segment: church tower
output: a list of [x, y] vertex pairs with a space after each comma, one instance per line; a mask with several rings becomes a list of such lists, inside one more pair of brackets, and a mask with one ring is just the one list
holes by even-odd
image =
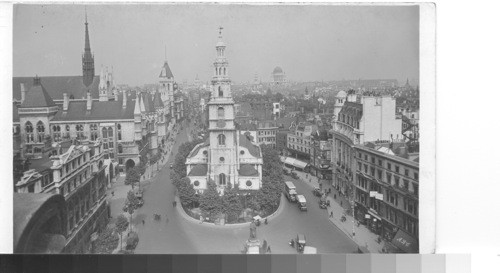
[[91, 53], [89, 37], [88, 26], [87, 18], [87, 14], [85, 12], [85, 43], [84, 52], [82, 58], [83, 81], [83, 82], [86, 87], [89, 87], [92, 83], [94, 79], [95, 72], [94, 67], [94, 57], [92, 53]]
[[208, 162], [209, 178], [214, 181], [221, 190], [230, 183], [234, 186], [235, 182], [237, 166], [236, 151], [237, 144], [236, 133], [234, 122], [235, 115], [234, 110], [234, 102], [231, 92], [231, 82], [228, 75], [228, 63], [225, 54], [225, 44], [222, 39], [222, 26], [219, 29], [219, 40], [216, 46], [216, 58], [214, 64], [214, 75], [211, 82], [212, 86], [212, 91], [210, 101], [208, 102], [210, 149]]

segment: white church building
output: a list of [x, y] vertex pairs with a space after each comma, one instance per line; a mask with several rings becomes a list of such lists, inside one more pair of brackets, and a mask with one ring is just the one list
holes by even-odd
[[237, 186], [241, 190], [259, 190], [262, 185], [262, 166], [263, 162], [261, 148], [254, 143], [251, 138], [241, 132], [236, 130], [234, 122], [235, 117], [234, 102], [231, 92], [231, 81], [228, 74], [228, 63], [224, 53], [226, 46], [222, 40], [221, 27], [219, 33], [219, 40], [216, 46], [216, 58], [214, 64], [214, 75], [212, 79], [211, 95], [208, 104], [209, 137], [205, 143], [200, 143], [191, 151], [186, 160], [187, 174], [196, 191], [203, 192], [207, 187], [207, 182], [211, 180], [215, 182], [221, 195], [227, 185]]

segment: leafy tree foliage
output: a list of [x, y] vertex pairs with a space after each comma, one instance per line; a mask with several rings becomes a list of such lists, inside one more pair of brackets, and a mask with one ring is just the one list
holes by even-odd
[[200, 197], [200, 208], [210, 216], [210, 218], [214, 218], [214, 217], [222, 212], [222, 201], [220, 197], [216, 187], [215, 182], [211, 181], [210, 180], [207, 184], [207, 188], [204, 192]]
[[140, 181], [140, 177], [141, 177], [140, 171], [138, 167], [133, 167], [128, 170], [126, 176], [124, 183], [125, 185], [129, 185], [137, 183]]
[[129, 223], [126, 217], [122, 214], [120, 214], [117, 219], [115, 226], [115, 228], [116, 232], [120, 234], [120, 249], [122, 249], [122, 233], [128, 229]]
[[130, 214], [128, 215], [132, 215], [139, 206], [139, 201], [135, 194], [132, 190], [130, 190], [127, 195], [127, 199], [125, 203], [125, 205], [123, 209], [126, 212]]
[[[119, 238], [117, 234], [110, 228], [107, 228], [101, 233], [95, 243], [95, 248], [94, 252], [98, 254], [111, 254], [113, 250], [117, 247], [119, 242]], [[125, 218], [125, 224], [129, 225], [128, 224], [128, 223]]]
[[222, 212], [226, 214], [228, 217], [229, 222], [238, 220], [239, 215], [243, 209], [243, 206], [240, 199], [238, 195], [239, 191], [237, 187], [233, 188], [230, 183], [226, 189], [225, 188], [224, 195], [220, 198], [222, 198]]
[[194, 188], [189, 179], [189, 178], [185, 177], [181, 179], [180, 179], [177, 187], [178, 189], [179, 196], [181, 200], [182, 205], [191, 208], [195, 205], [194, 204], [198, 203], [199, 199]]

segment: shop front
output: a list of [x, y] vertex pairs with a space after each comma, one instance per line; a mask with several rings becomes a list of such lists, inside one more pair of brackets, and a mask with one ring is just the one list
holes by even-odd
[[378, 235], [382, 234], [381, 233], [382, 227], [382, 219], [377, 213], [377, 212], [372, 209], [369, 209], [367, 214], [365, 214], [365, 218], [367, 219], [367, 225], [370, 230], [374, 233]]

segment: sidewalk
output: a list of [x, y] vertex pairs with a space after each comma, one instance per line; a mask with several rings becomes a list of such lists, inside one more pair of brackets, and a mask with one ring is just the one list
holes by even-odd
[[[371, 232], [366, 226], [362, 225], [358, 227], [355, 226], [356, 220], [350, 215], [346, 215], [346, 221], [341, 223], [340, 219], [344, 212], [349, 206], [349, 201], [344, 197], [339, 195], [339, 194], [330, 184], [323, 181], [322, 190], [331, 189], [332, 193], [326, 196], [332, 206], [328, 208], [328, 217], [332, 211], [333, 213], [333, 218], [328, 219], [334, 224], [355, 242], [359, 246], [362, 248], [366, 248], [371, 253], [383, 253], [382, 249], [384, 248], [384, 241], [378, 244], [377, 240], [379, 236]], [[304, 181], [312, 188], [319, 187], [320, 182], [318, 178], [308, 173], [302, 172], [295, 170], [300, 180]], [[332, 197], [336, 194], [336, 198]], [[353, 231], [355, 235], [353, 237]]]
[[[123, 213], [128, 218], [128, 214], [124, 213], [122, 209], [125, 203], [128, 192], [132, 189], [131, 185], [124, 185], [126, 174], [117, 176], [116, 180], [107, 191], [107, 199], [110, 204], [112, 217], [109, 223], [114, 225], [118, 216]], [[164, 159], [152, 165], [147, 167], [145, 172], [140, 181], [140, 186], [141, 188], [147, 185], [154, 180], [152, 180], [167, 163], [178, 131], [172, 132], [172, 138], [167, 141], [164, 157]], [[129, 229], [123, 233], [123, 250], [126, 245], [126, 234], [130, 231], [138, 232], [137, 227], [133, 223], [137, 224], [139, 219], [134, 219], [135, 213], [132, 216], [132, 222]], [[111, 253], [116, 255], [120, 250], [120, 242], [116, 249]]]

